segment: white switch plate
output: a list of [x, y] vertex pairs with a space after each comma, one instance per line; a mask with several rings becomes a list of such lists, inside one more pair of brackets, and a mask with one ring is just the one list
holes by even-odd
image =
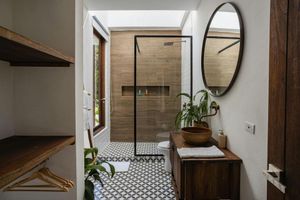
[[255, 134], [255, 124], [251, 123], [246, 121], [245, 124], [245, 129], [248, 133]]

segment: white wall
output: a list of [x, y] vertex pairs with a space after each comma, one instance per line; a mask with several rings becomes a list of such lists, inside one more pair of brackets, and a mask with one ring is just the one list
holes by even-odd
[[0, 112], [0, 139], [2, 139], [13, 135], [14, 133], [14, 128], [13, 101], [13, 70], [6, 62], [0, 61]]
[[[180, 44], [182, 45], [181, 48], [181, 92], [190, 94], [191, 88], [191, 44], [192, 40], [188, 38], [182, 38], [182, 40], [187, 41]], [[190, 100], [184, 96], [182, 96], [181, 99], [181, 104], [182, 106]], [[185, 35], [184, 33], [181, 34]]]
[[[14, 132], [13, 113], [13, 69], [9, 66], [8, 62], [0, 61], [0, 139], [11, 136]], [[7, 28], [12, 28], [12, 4], [10, 0], [3, 0], [1, 1], [0, 2], [0, 25]]]
[[12, 9], [13, 4], [12, 6], [12, 1], [10, 0], [1, 0], [0, 3], [0, 22], [1, 26], [8, 28], [12, 28], [12, 10], [13, 8]]
[[[219, 115], [212, 120], [212, 128], [215, 133], [221, 127], [228, 136], [228, 147], [235, 153], [242, 158], [243, 162], [241, 170], [241, 200], [262, 200], [266, 199], [266, 181], [262, 174], [262, 170], [267, 168], [267, 151], [268, 105], [268, 84], [269, 34], [269, 20], [270, 4], [269, 0], [233, 0], [240, 9], [244, 21], [245, 31], [245, 43], [244, 54], [240, 71], [236, 81], [233, 87], [225, 96], [214, 99], [220, 104], [221, 109]], [[194, 91], [204, 88], [201, 73], [201, 67], [200, 62], [202, 42], [207, 23], [215, 8], [225, 1], [221, 0], [209, 0], [201, 2], [198, 10], [191, 13], [183, 29], [183, 34], [192, 34], [194, 37]], [[244, 131], [244, 121], [253, 122], [256, 126], [256, 132], [254, 136]]]
[[76, 199], [80, 200], [83, 198], [85, 189], [84, 175], [84, 135], [83, 137], [84, 126], [83, 105], [83, 95], [82, 91], [83, 85], [83, 32], [84, 2], [81, 0], [75, 0], [75, 105], [76, 113], [75, 111], [76, 127], [76, 168]]
[[[52, 67], [32, 67], [19, 67], [14, 68], [15, 114], [15, 128], [16, 134], [38, 134], [47, 132], [50, 134], [60, 134], [75, 135], [75, 77], [74, 64], [70, 67], [60, 67], [56, 68]], [[41, 42], [66, 54], [66, 55], [75, 56], [75, 19], [75, 5], [74, 0], [57, 0], [49, 2], [43, 2], [35, 0], [28, 1], [15, 1], [14, 6], [14, 13], [13, 17], [14, 29], [17, 32], [35, 40]]]
[[[105, 11], [101, 12], [93, 13], [95, 12], [89, 12], [85, 8], [84, 15], [84, 25], [83, 32], [84, 30], [83, 41], [84, 39], [83, 51], [84, 57], [83, 80], [85, 89], [88, 93], [93, 94], [93, 26], [100, 33], [106, 34], [101, 30], [101, 27], [93, 19], [92, 15], [97, 15], [98, 19], [107, 31], [108, 30], [107, 23], [107, 14]], [[106, 113], [105, 118], [105, 128], [94, 137], [94, 146], [97, 147], [101, 152], [110, 141], [110, 79], [110, 38], [107, 34], [102, 36], [107, 39], [105, 49], [105, 99], [106, 97], [105, 106]], [[90, 127], [94, 127], [93, 122], [93, 110], [89, 111], [85, 111], [85, 124], [86, 124], [87, 119]], [[85, 95], [84, 100], [85, 107], [89, 108], [93, 108], [93, 96], [89, 96]], [[89, 147], [87, 132], [84, 132], [85, 138], [85, 147]]]

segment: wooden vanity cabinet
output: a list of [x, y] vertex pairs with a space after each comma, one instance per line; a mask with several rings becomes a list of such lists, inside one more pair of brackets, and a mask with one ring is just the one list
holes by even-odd
[[180, 158], [177, 152], [177, 148], [186, 147], [192, 147], [192, 145], [185, 144], [181, 134], [172, 133], [170, 137], [170, 144], [171, 146], [170, 155], [172, 170], [173, 181], [177, 199], [184, 200], [215, 200], [224, 199], [238, 200], [240, 197], [240, 171], [241, 159], [228, 150], [221, 150], [225, 153], [225, 158]]

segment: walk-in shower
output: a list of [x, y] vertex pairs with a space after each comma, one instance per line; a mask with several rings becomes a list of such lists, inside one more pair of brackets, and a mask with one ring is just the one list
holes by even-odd
[[174, 122], [176, 114], [180, 111], [183, 100], [181, 97], [177, 97], [178, 94], [183, 92], [191, 94], [192, 90], [192, 36], [170, 35], [135, 35], [134, 40], [134, 86], [122, 86], [122, 94], [127, 95], [134, 94], [134, 152], [136, 156], [157, 155], [157, 151], [153, 151], [156, 147], [157, 143], [169, 139], [169, 133], [175, 130]]

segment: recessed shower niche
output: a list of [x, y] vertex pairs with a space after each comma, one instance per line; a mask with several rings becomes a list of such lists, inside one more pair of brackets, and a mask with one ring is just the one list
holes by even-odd
[[[170, 94], [170, 87], [168, 86], [137, 86], [136, 91], [136, 95], [139, 96], [154, 96], [158, 97], [163, 96], [169, 96]], [[122, 86], [122, 96], [134, 96], [134, 86]]]
[[192, 59], [191, 44], [192, 40], [192, 36], [182, 36], [180, 31], [113, 31], [111, 34], [111, 125], [111, 141], [126, 142], [134, 142], [135, 150], [135, 155], [154, 155], [157, 153], [146, 149], [151, 145], [156, 149], [157, 143], [164, 140], [168, 140], [168, 133], [175, 130], [175, 116], [180, 111], [182, 104], [186, 100], [176, 96], [182, 92], [191, 93], [192, 89], [191, 81]]

